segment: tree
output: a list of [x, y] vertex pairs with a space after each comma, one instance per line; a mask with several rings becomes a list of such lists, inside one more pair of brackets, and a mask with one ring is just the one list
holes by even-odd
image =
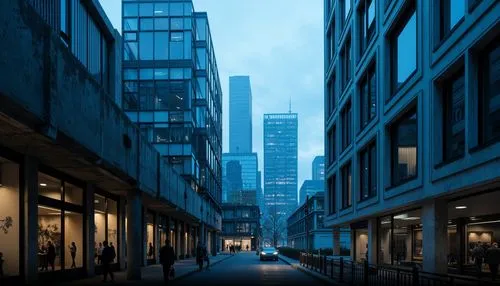
[[277, 211], [277, 205], [275, 204], [272, 206], [270, 206], [264, 220], [263, 229], [266, 234], [272, 241], [273, 246], [276, 247], [278, 246], [278, 241], [284, 238], [284, 233], [286, 230], [286, 218], [283, 213]]

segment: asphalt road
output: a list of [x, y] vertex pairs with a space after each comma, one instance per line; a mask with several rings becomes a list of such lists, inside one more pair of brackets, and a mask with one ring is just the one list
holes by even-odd
[[198, 285], [302, 285], [306, 286], [313, 285], [327, 285], [322, 282], [300, 271], [293, 268], [282, 261], [260, 261], [258, 256], [253, 252], [248, 253], [242, 252], [216, 265], [209, 270], [205, 270], [180, 279], [176, 281], [172, 281], [171, 285], [179, 286]]

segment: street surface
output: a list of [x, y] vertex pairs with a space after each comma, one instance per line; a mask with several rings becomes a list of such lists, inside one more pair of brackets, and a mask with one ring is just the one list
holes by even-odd
[[177, 286], [202, 285], [301, 285], [305, 286], [314, 285], [327, 285], [322, 282], [298, 270], [294, 269], [289, 265], [280, 260], [278, 262], [274, 261], [260, 261], [258, 256], [253, 252], [241, 252], [233, 257], [221, 262], [208, 271], [204, 269], [203, 272], [196, 273], [172, 282], [171, 284]]

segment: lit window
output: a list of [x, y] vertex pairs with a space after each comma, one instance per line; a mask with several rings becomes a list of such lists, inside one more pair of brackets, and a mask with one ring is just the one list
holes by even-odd
[[360, 131], [376, 116], [376, 110], [377, 88], [375, 72], [375, 65], [373, 64], [368, 70], [368, 71], [363, 77], [360, 86]]
[[342, 179], [342, 209], [344, 209], [351, 206], [352, 202], [352, 179], [351, 168], [351, 164], [350, 162], [348, 163], [342, 167], [341, 171]]
[[414, 108], [406, 113], [391, 126], [391, 157], [392, 184], [396, 185], [400, 184], [417, 176], [417, 166], [418, 162], [417, 155], [418, 127], [417, 129], [417, 116], [416, 109]]

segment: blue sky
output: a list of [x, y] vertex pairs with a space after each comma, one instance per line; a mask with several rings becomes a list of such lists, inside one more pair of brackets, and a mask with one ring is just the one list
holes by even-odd
[[[311, 178], [311, 164], [314, 156], [324, 153], [323, 106], [323, 0], [193, 0], [196, 11], [207, 11], [218, 65], [224, 99], [223, 113], [224, 119], [224, 151], [228, 150], [228, 121], [229, 75], [250, 75], [253, 99], [253, 150], [259, 154], [259, 169], [263, 169], [263, 113], [288, 112], [289, 99], [292, 98], [292, 111], [299, 113], [299, 189], [303, 180]], [[99, 0], [115, 28], [121, 30], [121, 0]]]

